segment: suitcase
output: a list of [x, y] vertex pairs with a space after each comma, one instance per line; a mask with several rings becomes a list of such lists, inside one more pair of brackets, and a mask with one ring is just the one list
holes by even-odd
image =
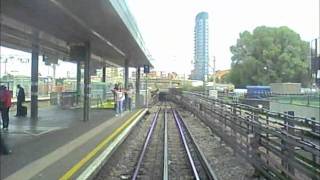
[[21, 116], [25, 117], [26, 115], [27, 117], [27, 107], [26, 106], [22, 106], [21, 109]]

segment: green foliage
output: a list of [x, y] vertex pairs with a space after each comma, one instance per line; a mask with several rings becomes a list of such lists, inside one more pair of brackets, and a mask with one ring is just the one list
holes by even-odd
[[202, 86], [197, 86], [195, 87], [191, 85], [185, 85], [180, 88], [184, 91], [191, 91], [195, 92], [196, 91], [203, 92], [204, 91], [204, 87]]
[[228, 84], [230, 83], [230, 74], [229, 73], [224, 75], [220, 78], [222, 79], [216, 78], [216, 80], [215, 82], [217, 83]]
[[309, 47], [307, 42], [303, 41], [297, 33], [287, 27], [274, 28], [270, 27], [261, 26], [254, 29], [253, 33], [246, 31], [240, 33], [240, 37], [237, 41], [236, 45], [229, 47], [233, 55], [232, 58], [231, 71], [228, 79], [237, 87], [244, 87], [247, 85], [268, 85], [274, 82], [298, 82], [305, 86], [309, 84], [310, 78], [308, 71], [309, 62], [308, 61]]

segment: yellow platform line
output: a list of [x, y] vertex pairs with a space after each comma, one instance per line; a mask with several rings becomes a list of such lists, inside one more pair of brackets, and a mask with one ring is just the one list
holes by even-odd
[[99, 152], [116, 137], [135, 119], [143, 110], [140, 110], [137, 112], [132, 116], [121, 126], [114, 131], [113, 131], [111, 135], [108, 136], [102, 141], [91, 151], [82, 159], [77, 163], [62, 176], [58, 179], [61, 180], [68, 180], [80, 169]]

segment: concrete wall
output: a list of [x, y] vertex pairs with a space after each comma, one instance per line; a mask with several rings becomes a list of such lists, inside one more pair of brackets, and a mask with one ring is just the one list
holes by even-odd
[[300, 105], [286, 104], [274, 102], [270, 102], [270, 111], [276, 112], [280, 112], [293, 111], [295, 112], [295, 116], [304, 117], [308, 118], [315, 117], [317, 121], [320, 121], [320, 108], [314, 107], [302, 106]]

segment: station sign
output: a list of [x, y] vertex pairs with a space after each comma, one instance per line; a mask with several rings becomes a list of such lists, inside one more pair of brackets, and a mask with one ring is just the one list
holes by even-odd
[[209, 90], [209, 97], [211, 97], [215, 99], [218, 99], [218, 91], [216, 90]]
[[144, 65], [144, 73], [150, 73], [150, 66], [148, 65]]
[[58, 64], [58, 58], [52, 57], [54, 56], [43, 55], [43, 63], [44, 61], [45, 65]]
[[70, 51], [69, 56], [70, 54], [70, 60], [73, 61], [84, 61], [86, 56], [86, 48], [82, 45], [74, 45], [70, 47]]

